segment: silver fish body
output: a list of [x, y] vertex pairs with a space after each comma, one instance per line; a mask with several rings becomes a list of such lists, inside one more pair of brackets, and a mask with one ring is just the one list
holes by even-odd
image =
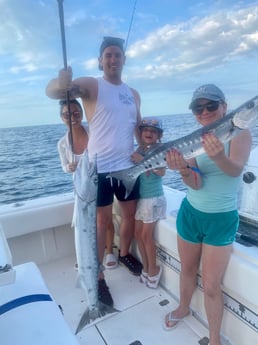
[[205, 152], [202, 145], [202, 136], [206, 133], [212, 132], [220, 141], [224, 143], [229, 141], [241, 131], [252, 127], [257, 119], [258, 115], [258, 96], [256, 96], [251, 99], [219, 120], [209, 125], [200, 128], [190, 134], [175, 140], [155, 145], [145, 156], [141, 162], [130, 168], [110, 173], [110, 176], [122, 181], [126, 189], [126, 196], [128, 196], [132, 190], [136, 180], [139, 175], [149, 170], [155, 169], [167, 166], [166, 159], [166, 152], [172, 149], [175, 149], [183, 155], [185, 159], [193, 158]]
[[78, 284], [83, 288], [86, 293], [88, 302], [88, 306], [81, 319], [76, 330], [76, 334], [86, 325], [93, 321], [97, 318], [109, 313], [116, 311], [113, 307], [105, 305], [98, 300], [98, 277], [101, 265], [100, 265], [98, 257], [96, 223], [96, 211], [97, 189], [98, 182], [96, 162], [89, 162], [88, 153], [85, 151], [79, 162], [74, 175], [75, 202], [74, 207], [73, 224], [75, 228], [75, 240], [76, 254], [78, 266]]

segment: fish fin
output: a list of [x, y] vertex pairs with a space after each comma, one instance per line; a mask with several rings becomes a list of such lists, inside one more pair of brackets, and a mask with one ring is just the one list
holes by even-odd
[[75, 334], [79, 333], [84, 327], [97, 319], [111, 313], [119, 312], [120, 311], [111, 306], [106, 305], [101, 302], [99, 302], [99, 304], [98, 308], [91, 310], [90, 310], [87, 308], [83, 314], [77, 327]]

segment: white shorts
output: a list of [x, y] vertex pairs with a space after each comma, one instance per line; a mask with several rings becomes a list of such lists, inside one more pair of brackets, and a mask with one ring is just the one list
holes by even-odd
[[138, 200], [136, 212], [135, 217], [136, 220], [140, 220], [144, 223], [152, 223], [157, 221], [161, 219], [165, 219], [166, 217], [166, 205], [167, 205], [165, 196], [163, 194], [162, 196], [156, 197], [151, 198], [141, 199]]

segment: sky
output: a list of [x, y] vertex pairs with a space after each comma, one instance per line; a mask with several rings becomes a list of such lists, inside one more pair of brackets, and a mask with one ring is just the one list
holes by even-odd
[[[103, 74], [98, 69], [98, 52], [103, 36], [117, 36], [127, 40], [126, 61], [123, 72], [123, 80], [140, 93], [142, 102], [141, 109], [142, 116], [150, 116], [189, 113], [188, 107], [194, 90], [199, 86], [206, 83], [213, 83], [220, 87], [225, 93], [230, 110], [258, 94], [258, 2], [248, 0], [194, 1], [176, 0], [65, 0], [61, 2], [64, 13], [65, 36], [67, 63], [72, 66], [74, 77], [87, 76], [99, 77]], [[45, 93], [46, 86], [50, 79], [57, 77], [58, 72], [64, 65], [58, 4], [60, 0], [0, 0], [0, 127], [11, 127], [60, 123], [58, 102], [47, 97]]]

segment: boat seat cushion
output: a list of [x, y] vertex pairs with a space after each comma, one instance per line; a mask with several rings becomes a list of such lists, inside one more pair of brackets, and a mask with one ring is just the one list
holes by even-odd
[[66, 322], [58, 306], [52, 298], [47, 288], [37, 265], [31, 262], [20, 265], [14, 267], [16, 271], [16, 280], [14, 284], [5, 285], [0, 287], [0, 318], [1, 340], [1, 345], [8, 345], [12, 344], [27, 345], [33, 344], [42, 345], [79, 345], [79, 342]]

